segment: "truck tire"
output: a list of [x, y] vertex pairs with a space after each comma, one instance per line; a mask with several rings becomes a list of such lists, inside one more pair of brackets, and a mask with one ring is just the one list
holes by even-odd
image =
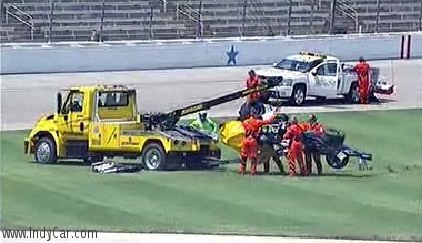
[[359, 103], [359, 97], [358, 86], [357, 82], [353, 82], [350, 87], [349, 92], [349, 93], [345, 95], [345, 101], [350, 104], [354, 104]]
[[343, 144], [345, 138], [345, 134], [342, 132], [334, 129], [328, 128], [330, 129], [326, 129], [322, 137], [323, 142], [327, 145], [332, 146], [339, 146]]
[[42, 164], [47, 164], [56, 163], [57, 161], [57, 157], [56, 146], [53, 140], [48, 137], [42, 137], [36, 144], [35, 148], [34, 157], [35, 161]]
[[331, 151], [327, 153], [326, 158], [327, 163], [333, 168], [338, 170], [341, 169], [347, 165], [349, 161], [349, 156], [346, 156], [341, 159], [338, 157], [336, 152]]
[[304, 104], [306, 100], [306, 93], [305, 86], [303, 85], [298, 85], [294, 86], [290, 99], [290, 101], [293, 105], [298, 106], [300, 106]]
[[146, 145], [142, 152], [141, 159], [142, 159], [142, 163], [145, 168], [149, 170], [156, 171], [162, 171], [166, 169], [166, 166], [167, 156], [163, 149], [161, 145], [157, 143], [151, 143]]

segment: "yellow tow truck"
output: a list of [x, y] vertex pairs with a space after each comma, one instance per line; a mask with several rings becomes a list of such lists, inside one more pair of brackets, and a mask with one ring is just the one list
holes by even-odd
[[193, 130], [186, 126], [177, 125], [181, 117], [190, 114], [209, 109], [213, 106], [235, 100], [253, 93], [267, 90], [276, 85], [266, 83], [257, 88], [243, 90], [219, 97], [212, 100], [192, 105], [166, 113], [139, 113], [137, 107], [136, 90], [123, 85], [103, 85], [71, 87], [70, 89], [60, 91], [57, 95], [57, 113], [41, 117], [24, 142], [24, 149], [26, 154], [34, 154], [35, 161], [39, 163], [54, 163], [59, 160], [70, 159], [77, 159], [89, 164], [103, 160], [104, 156], [111, 157], [121, 157], [134, 160], [134, 162], [142, 164], [144, 168], [151, 170], [160, 170], [177, 169], [183, 164], [189, 169], [198, 169], [209, 165], [210, 161], [220, 160], [221, 151], [216, 140], [204, 133]]

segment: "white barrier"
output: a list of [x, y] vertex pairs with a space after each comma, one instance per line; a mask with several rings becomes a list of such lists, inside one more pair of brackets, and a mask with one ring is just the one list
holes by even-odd
[[[76, 72], [95, 71], [113, 71], [174, 68], [185, 68], [207, 66], [223, 66], [227, 64], [232, 45], [237, 65], [252, 65], [272, 63], [287, 55], [305, 50], [332, 54], [338, 56], [343, 60], [356, 60], [360, 55], [370, 60], [400, 58], [402, 34], [366, 34], [360, 35], [296, 37], [250, 38], [243, 39], [237, 38], [231, 38], [215, 40], [193, 41], [116, 42], [102, 43], [88, 43], [22, 44], [2, 44], [1, 49], [1, 74], [20, 73]], [[409, 33], [412, 37], [411, 46], [411, 57], [422, 57], [422, 33]]]

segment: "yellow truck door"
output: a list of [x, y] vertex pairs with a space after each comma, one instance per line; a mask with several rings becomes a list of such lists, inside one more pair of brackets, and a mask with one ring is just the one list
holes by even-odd
[[88, 140], [89, 115], [86, 114], [89, 112], [84, 110], [88, 108], [87, 104], [88, 102], [84, 99], [87, 99], [82, 92], [72, 92], [70, 99], [70, 107], [69, 112], [67, 115], [67, 121], [66, 121], [68, 128], [68, 140]]
[[90, 150], [97, 151], [105, 151], [110, 150], [115, 151], [119, 149], [120, 135], [120, 128], [119, 124], [108, 123], [100, 122], [94, 122], [90, 125], [89, 132], [89, 146]]

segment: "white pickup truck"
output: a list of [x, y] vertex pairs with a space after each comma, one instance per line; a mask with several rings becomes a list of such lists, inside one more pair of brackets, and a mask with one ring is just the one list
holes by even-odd
[[[306, 96], [312, 96], [322, 100], [329, 98], [337, 98], [342, 95], [348, 103], [356, 103], [359, 101], [358, 90], [358, 78], [357, 73], [353, 71], [350, 65], [342, 64], [339, 59], [333, 56], [304, 52], [299, 54], [289, 56], [282, 60], [278, 63], [274, 63], [272, 69], [267, 69], [257, 70], [256, 72], [260, 79], [264, 82], [270, 79], [280, 79], [282, 80], [280, 85], [272, 89], [269, 98], [270, 101], [275, 101], [288, 100], [295, 105], [301, 106], [306, 100]], [[378, 79], [378, 68], [372, 68], [370, 75], [372, 84], [379, 82], [372, 79]]]

